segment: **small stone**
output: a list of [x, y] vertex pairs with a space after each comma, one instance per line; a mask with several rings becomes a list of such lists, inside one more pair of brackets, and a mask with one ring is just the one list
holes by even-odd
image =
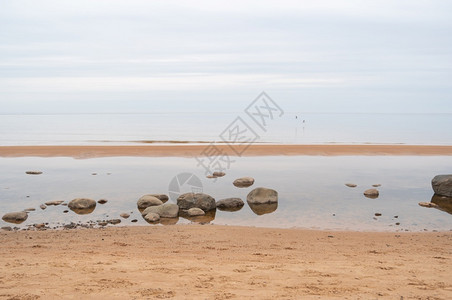
[[48, 207], [46, 205], [42, 204], [39, 206], [42, 210], [44, 210]]
[[374, 184], [371, 186], [376, 187], [380, 187], [382, 185], [380, 184]]
[[437, 204], [430, 202], [419, 202], [418, 205], [424, 207], [433, 208], [437, 208], [438, 206]]
[[133, 219], [132, 218], [131, 222], [135, 223], [139, 221], [137, 219]]
[[355, 188], [353, 187], [357, 187], [357, 185], [352, 183], [346, 183], [345, 185], [348, 187]]
[[254, 178], [250, 177], [243, 177], [236, 179], [233, 183], [233, 185], [237, 187], [242, 188], [248, 187], [254, 184]]
[[207, 175], [206, 178], [213, 179], [214, 178], [218, 178], [216, 176], [212, 175]]
[[398, 222], [394, 224], [397, 225], [397, 226], [401, 224]]
[[45, 224], [43, 223], [39, 223], [41, 224], [34, 224], [34, 227], [38, 229], [44, 228], [45, 226]]
[[93, 173], [90, 175], [97, 175], [97, 173]]
[[226, 173], [222, 172], [214, 172], [212, 175], [216, 177], [222, 177], [226, 175]]
[[12, 227], [8, 226], [1, 227], [2, 230], [8, 231], [12, 231], [13, 230]]
[[28, 208], [23, 210], [26, 212], [29, 212], [37, 210], [34, 208]]
[[98, 225], [101, 226], [107, 226], [108, 224], [108, 222], [104, 221], [98, 221]]
[[68, 205], [68, 207], [74, 210], [75, 209], [83, 210], [86, 209], [90, 209], [96, 207], [96, 201], [86, 198], [78, 198], [71, 200]]
[[369, 198], [377, 198], [379, 195], [379, 191], [375, 189], [369, 189], [365, 191], [364, 190], [364, 195]]
[[156, 213], [149, 213], [145, 215], [144, 218], [147, 222], [152, 222], [150, 223], [157, 222], [160, 220], [160, 216]]
[[125, 219], [129, 218], [130, 216], [130, 214], [126, 213], [121, 213], [120, 216], [121, 217]]
[[375, 216], [382, 216], [382, 214], [380, 213], [375, 213]]
[[101, 199], [97, 201], [97, 203], [102, 204], [104, 204], [108, 202], [109, 201], [105, 199]]
[[24, 173], [31, 175], [39, 175], [43, 173], [42, 171], [27, 171]]
[[50, 206], [52, 206], [50, 205], [56, 206], [61, 204], [65, 201], [61, 200], [57, 200], [55, 201], [51, 201], [45, 202], [45, 205]]
[[107, 220], [108, 223], [114, 225], [121, 223], [121, 220], [119, 219], [113, 219], [111, 220]]
[[394, 216], [394, 218], [398, 218], [398, 216]]
[[68, 213], [70, 211], [68, 210], [64, 210], [63, 213]]
[[187, 212], [188, 216], [194, 217], [195, 216], [200, 216], [205, 215], [205, 213], [202, 209], [194, 207], [195, 208], [190, 208]]

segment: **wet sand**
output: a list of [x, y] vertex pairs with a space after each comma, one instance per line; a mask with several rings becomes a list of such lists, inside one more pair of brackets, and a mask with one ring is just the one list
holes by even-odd
[[123, 227], [119, 228], [42, 231], [0, 232], [0, 263], [2, 270], [0, 274], [0, 299], [244, 299], [447, 299], [452, 299], [452, 232], [407, 233], [337, 232], [200, 225], [171, 226]]
[[[217, 144], [216, 150], [231, 156], [238, 156], [237, 152], [242, 156], [265, 156], [288, 155], [323, 155], [327, 156], [352, 155], [410, 155], [414, 156], [427, 155], [439, 155], [448, 156], [452, 155], [452, 146], [424, 145], [380, 145], [374, 144], [352, 145], [339, 145], [335, 144], [327, 145], [302, 145], [264, 144], [254, 144], [247, 147], [246, 146], [234, 145], [232, 150], [229, 145]], [[63, 157], [86, 158], [121, 156], [187, 157], [202, 156], [204, 152], [209, 145], [152, 145], [102, 146], [86, 145], [84, 146], [0, 146], [0, 157], [23, 157], [27, 156], [46, 157]]]

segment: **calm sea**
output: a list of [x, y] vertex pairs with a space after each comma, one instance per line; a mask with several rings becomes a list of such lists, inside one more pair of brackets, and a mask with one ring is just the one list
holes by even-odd
[[339, 114], [317, 113], [285, 113], [282, 117], [276, 116], [265, 118], [265, 126], [261, 127], [249, 116], [242, 112], [230, 113], [168, 113], [122, 114], [8, 115], [0, 115], [0, 145], [55, 145], [106, 144], [126, 144], [144, 141], [174, 141], [203, 142], [222, 141], [221, 134], [233, 128], [237, 117], [241, 118], [241, 127], [250, 129], [257, 138], [256, 142], [297, 144], [328, 143], [386, 143], [452, 145], [452, 114]]

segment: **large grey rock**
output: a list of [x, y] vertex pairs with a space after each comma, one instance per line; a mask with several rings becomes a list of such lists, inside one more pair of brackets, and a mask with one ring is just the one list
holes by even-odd
[[432, 182], [432, 187], [435, 193], [436, 194], [441, 196], [452, 197], [452, 174], [448, 174], [450, 175], [438, 175], [433, 178], [431, 184]]
[[3, 220], [6, 222], [12, 223], [19, 224], [23, 222], [28, 218], [28, 214], [25, 212], [10, 212], [12, 213], [8, 213], [3, 216], [2, 219]]
[[201, 209], [206, 212], [212, 210], [214, 210], [216, 207], [215, 199], [209, 195], [202, 193], [187, 193], [180, 195], [177, 200], [177, 205], [183, 210], [187, 210], [191, 208], [196, 207]]
[[148, 207], [142, 212], [142, 216], [145, 216], [150, 213], [154, 213], [158, 214], [161, 218], [178, 218], [179, 208], [176, 204], [170, 203], [166, 203], [161, 205], [156, 206], [152, 206]]
[[162, 205], [163, 203], [162, 201], [153, 195], [152, 195], [148, 194], [150, 195], [145, 195], [140, 198], [137, 202], [137, 205], [139, 209], [146, 209], [147, 207], [154, 206]]
[[229, 198], [225, 199], [222, 199], [216, 202], [216, 205], [218, 209], [228, 211], [237, 211], [241, 209], [244, 205], [244, 203], [242, 199], [238, 198]]
[[236, 179], [233, 183], [234, 186], [242, 188], [248, 187], [254, 184], [254, 178], [250, 177], [244, 177]]
[[247, 202], [250, 204], [262, 204], [277, 203], [278, 201], [278, 194], [276, 190], [260, 187], [251, 191], [247, 196]]

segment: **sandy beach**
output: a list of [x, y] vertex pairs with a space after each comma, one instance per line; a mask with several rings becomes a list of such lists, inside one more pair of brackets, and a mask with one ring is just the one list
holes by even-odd
[[0, 232], [0, 263], [2, 270], [0, 277], [0, 299], [244, 299], [450, 299], [452, 295], [452, 273], [451, 264], [452, 232], [414, 233], [337, 232], [200, 225], [135, 227], [47, 231]]
[[[229, 145], [219, 144], [215, 146], [218, 151], [231, 156], [236, 156], [237, 152], [244, 156], [266, 156], [289, 155], [326, 155], [330, 156], [341, 155], [409, 155], [414, 156], [432, 155], [452, 156], [452, 146], [430, 145], [386, 145], [370, 144], [348, 145], [329, 144], [321, 145], [294, 145], [272, 144], [255, 144], [247, 146], [234, 145], [232, 149]], [[55, 157], [59, 156], [81, 158], [123, 156], [149, 156], [172, 157], [190, 157], [201, 156], [209, 145], [179, 145], [142, 145], [136, 146], [132, 145], [122, 146], [96, 146], [92, 145], [76, 146], [0, 146], [0, 157], [22, 157], [26, 156], [45, 157]]]

